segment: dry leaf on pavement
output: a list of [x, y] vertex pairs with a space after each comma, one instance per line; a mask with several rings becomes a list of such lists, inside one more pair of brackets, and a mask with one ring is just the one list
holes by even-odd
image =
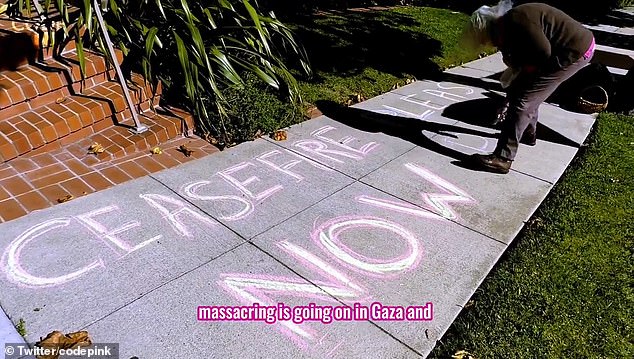
[[162, 149], [159, 147], [154, 147], [152, 150], [152, 154], [159, 155], [157, 154], [162, 154]]
[[90, 154], [94, 154], [96, 155], [104, 152], [105, 150], [102, 145], [98, 144], [100, 143], [95, 142], [89, 147], [88, 152]]
[[58, 198], [57, 201], [59, 203], [63, 203], [68, 201], [74, 198], [73, 197], [73, 196], [69, 194], [63, 197]]
[[[82, 331], [71, 333], [65, 335], [59, 331], [54, 331], [45, 336], [47, 337], [34, 344], [39, 347], [51, 349], [71, 349], [79, 347], [83, 347], [91, 345], [92, 343], [87, 331]], [[41, 355], [36, 357], [39, 359], [58, 359], [59, 355]]]
[[178, 151], [182, 153], [187, 157], [190, 157], [191, 155], [194, 151], [187, 148], [186, 145], [182, 144], [184, 145], [180, 145]]
[[359, 103], [365, 101], [365, 97], [359, 93], [352, 95], [350, 95], [347, 103], [349, 107], [352, 104]]
[[276, 141], [282, 141], [287, 140], [287, 132], [284, 130], [276, 130], [271, 137]]

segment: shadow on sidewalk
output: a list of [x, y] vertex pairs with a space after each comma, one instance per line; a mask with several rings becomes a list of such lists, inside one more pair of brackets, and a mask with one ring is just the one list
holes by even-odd
[[634, 15], [630, 13], [623, 11], [613, 10], [608, 13], [602, 16], [595, 16], [594, 18], [584, 19], [586, 24], [595, 25], [600, 25], [600, 24], [619, 27], [634, 27]]
[[429, 79], [440, 82], [444, 81], [482, 89], [490, 91], [504, 92], [502, 87], [499, 82], [499, 79], [502, 73], [503, 72], [499, 72], [482, 78], [478, 78], [445, 72], [438, 76], [434, 77], [427, 78]]
[[[454, 138], [459, 138], [453, 133], [460, 133], [464, 134], [497, 139], [498, 133], [494, 133], [452, 125], [437, 123], [414, 118], [396, 116], [378, 113], [362, 109], [347, 107], [331, 101], [317, 101], [317, 106], [324, 115], [338, 122], [365, 132], [381, 133], [406, 140], [416, 145], [453, 159], [452, 164], [463, 168], [480, 171], [484, 171], [473, 166], [469, 155], [442, 145], [424, 134], [423, 131]], [[457, 120], [472, 125], [488, 128], [497, 128], [492, 122], [499, 107], [503, 100], [501, 96], [496, 95], [486, 98], [465, 101], [448, 106], [443, 112], [444, 117]], [[539, 140], [546, 141], [572, 147], [579, 148], [579, 144], [573, 141], [544, 125], [538, 123], [537, 136]]]
[[344, 106], [331, 101], [318, 101], [317, 106], [324, 115], [334, 120], [354, 128], [367, 132], [381, 133], [406, 140], [418, 146], [425, 148], [458, 161], [457, 165], [463, 167], [470, 167], [469, 155], [441, 145], [425, 135], [421, 131], [428, 131], [437, 134], [454, 137], [450, 132], [458, 132], [485, 137], [494, 138], [498, 135], [482, 131], [467, 129], [451, 125], [441, 124], [412, 118], [395, 116], [377, 113], [366, 110]]
[[615, 33], [593, 29], [592, 31], [598, 44], [617, 48], [630, 50], [634, 50], [634, 36], [631, 35]]
[[[490, 97], [464, 101], [450, 105], [442, 113], [443, 117], [449, 118], [473, 125], [484, 127], [497, 129], [498, 128], [491, 119], [495, 119], [497, 115], [497, 111], [503, 103], [504, 98], [498, 95], [484, 93]], [[570, 147], [579, 147], [579, 144], [556, 131], [538, 122], [537, 127], [537, 139]]]

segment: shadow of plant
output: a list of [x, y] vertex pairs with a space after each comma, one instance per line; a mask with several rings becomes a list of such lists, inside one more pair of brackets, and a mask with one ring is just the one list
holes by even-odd
[[[480, 170], [472, 165], [470, 155], [444, 145], [427, 136], [425, 132], [443, 136], [457, 138], [457, 134], [464, 134], [491, 139], [497, 139], [499, 135], [486, 130], [486, 128], [498, 128], [492, 124], [493, 117], [504, 98], [492, 93], [490, 97], [466, 101], [448, 106], [442, 113], [443, 117], [457, 120], [464, 123], [482, 127], [482, 130], [464, 127], [456, 124], [452, 125], [412, 118], [378, 113], [358, 108], [348, 107], [329, 101], [318, 101], [317, 106], [323, 114], [336, 121], [359, 130], [367, 132], [381, 133], [408, 141], [414, 144], [455, 160], [452, 164], [472, 170]], [[579, 144], [547, 126], [539, 123], [537, 127], [537, 139], [575, 148], [579, 148]], [[473, 114], [482, 114], [477, 116]]]
[[417, 6], [422, 6], [440, 8], [461, 12], [469, 14], [476, 10], [479, 7], [483, 5], [491, 5], [496, 3], [496, 1], [484, 0], [413, 0], [413, 4]]
[[612, 11], [604, 16], [596, 16], [592, 18], [588, 19], [587, 23], [594, 25], [602, 24], [607, 25], [619, 27], [634, 27], [634, 15], [625, 12], [617, 11]]
[[407, 31], [407, 27], [419, 26], [419, 22], [410, 16], [392, 12], [388, 15], [379, 11], [349, 11], [330, 12], [325, 15], [317, 15], [296, 25], [295, 32], [306, 48], [313, 70], [336, 73], [342, 76], [348, 76], [358, 74], [368, 67], [397, 76], [408, 74], [418, 77], [426, 77], [441, 70], [432, 60], [433, 56], [441, 56], [442, 43], [424, 34]]

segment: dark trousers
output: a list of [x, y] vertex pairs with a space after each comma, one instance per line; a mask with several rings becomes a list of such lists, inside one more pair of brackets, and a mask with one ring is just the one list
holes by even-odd
[[516, 155], [519, 143], [525, 131], [535, 131], [538, 120], [538, 113], [539, 107], [557, 88], [563, 82], [571, 77], [589, 63], [592, 57], [587, 58], [583, 57], [565, 68], [549, 72], [539, 72], [532, 74], [520, 74], [513, 82], [507, 91], [508, 108], [505, 119], [502, 123], [501, 133], [494, 154], [512, 161]]

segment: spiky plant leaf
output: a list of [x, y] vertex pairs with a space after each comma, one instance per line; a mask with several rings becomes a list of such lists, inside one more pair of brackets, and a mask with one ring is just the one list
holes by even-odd
[[[264, 15], [258, 10], [256, 0], [207, 0], [203, 2], [184, 0], [108, 0], [108, 12], [104, 14], [107, 32], [126, 56], [134, 54], [136, 70], [143, 73], [144, 77], [152, 83], [163, 82], [165, 88], [181, 93], [198, 120], [199, 127], [223, 136], [226, 122], [230, 121], [224, 92], [234, 86], [245, 86], [242, 75], [245, 71], [252, 73], [272, 88], [284, 90], [291, 101], [299, 101], [298, 85], [286, 64], [287, 55], [295, 57], [305, 73], [310, 74], [310, 69], [304, 49], [295, 39], [291, 30], [272, 14]], [[101, 6], [94, 9], [93, 0], [75, 0], [71, 3], [78, 8], [71, 19], [69, 8], [70, 0], [45, 0], [45, 7], [55, 7], [62, 17], [65, 36], [75, 39], [83, 77], [85, 73], [85, 48], [105, 48], [100, 28], [95, 21], [95, 11], [101, 11]], [[9, 0], [13, 7], [30, 9], [31, 0]], [[83, 41], [79, 35], [85, 32], [87, 41]]]

